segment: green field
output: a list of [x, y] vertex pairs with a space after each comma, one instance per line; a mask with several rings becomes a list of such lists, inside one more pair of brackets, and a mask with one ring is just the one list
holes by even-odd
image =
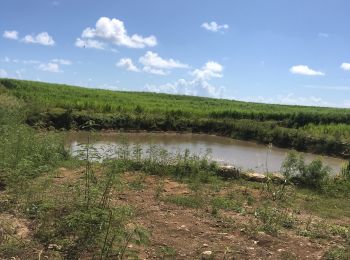
[[96, 130], [105, 129], [163, 131], [183, 131], [208, 133], [246, 140], [253, 140], [263, 143], [273, 143], [275, 146], [293, 148], [300, 151], [308, 151], [323, 154], [333, 155], [346, 158], [350, 157], [350, 109], [310, 107], [300, 106], [272, 105], [210, 98], [140, 92], [126, 92], [84, 88], [64, 85], [6, 79], [0, 79], [0, 91], [13, 95], [25, 102], [27, 107], [26, 122], [31, 125], [44, 128], [69, 129], [81, 129], [89, 121], [93, 121]]

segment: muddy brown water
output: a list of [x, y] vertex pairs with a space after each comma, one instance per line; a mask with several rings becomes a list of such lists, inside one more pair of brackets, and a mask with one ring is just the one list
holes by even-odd
[[[210, 159], [217, 161], [220, 165], [233, 165], [244, 170], [252, 170], [256, 172], [262, 173], [266, 172], [266, 165], [270, 172], [276, 172], [280, 171], [281, 166], [287, 155], [291, 150], [274, 147], [268, 149], [266, 145], [258, 144], [253, 142], [237, 140], [229, 138], [203, 134], [198, 134], [160, 133], [113, 133], [95, 133], [90, 137], [92, 145], [102, 154], [108, 156], [112, 155], [119, 145], [126, 139], [130, 145], [139, 144], [144, 152], [152, 145], [156, 145], [161, 147], [172, 153], [183, 152], [187, 149], [193, 154], [204, 155], [209, 150], [211, 151], [210, 155]], [[81, 147], [78, 145], [87, 143], [89, 133], [85, 132], [68, 132], [66, 138], [66, 146], [74, 156]], [[322, 158], [323, 162], [331, 168], [333, 174], [338, 173], [344, 161], [340, 159], [326, 156], [321, 156], [309, 153], [303, 153], [306, 161], [309, 162], [317, 158]]]

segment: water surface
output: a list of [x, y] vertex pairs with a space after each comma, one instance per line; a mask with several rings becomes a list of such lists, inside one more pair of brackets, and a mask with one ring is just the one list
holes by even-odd
[[[151, 144], [160, 146], [171, 152], [183, 152], [186, 148], [192, 153], [199, 155], [204, 155], [208, 149], [211, 150], [211, 159], [212, 159], [223, 165], [234, 165], [245, 170], [253, 170], [257, 172], [264, 173], [267, 167], [270, 172], [276, 172], [280, 170], [283, 161], [290, 150], [273, 147], [269, 149], [265, 145], [257, 144], [253, 142], [237, 140], [229, 138], [203, 134], [189, 134], [167, 133], [95, 133], [91, 138], [91, 143], [102, 153], [109, 153], [120, 145], [126, 138], [130, 144], [139, 144], [145, 152], [149, 148]], [[83, 144], [87, 142], [88, 136], [88, 132], [68, 132], [66, 139], [66, 145], [74, 155], [80, 149], [79, 144]], [[308, 162], [319, 157], [331, 168], [333, 173], [338, 173], [343, 162], [341, 159], [325, 156], [321, 156], [308, 153], [304, 153], [305, 160]]]

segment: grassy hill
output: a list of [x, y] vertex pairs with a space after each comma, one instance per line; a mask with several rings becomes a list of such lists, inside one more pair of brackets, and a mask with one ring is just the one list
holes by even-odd
[[146, 130], [155, 131], [185, 131], [211, 133], [246, 140], [255, 140], [262, 143], [272, 143], [277, 146], [293, 148], [299, 150], [346, 157], [350, 157], [350, 109], [262, 104], [228, 100], [199, 97], [138, 92], [112, 91], [38, 82], [0, 79], [0, 90], [5, 91], [26, 102], [28, 109], [26, 120], [29, 124], [47, 128], [52, 127], [59, 129], [81, 129], [89, 120], [95, 123], [94, 128], [99, 129]]

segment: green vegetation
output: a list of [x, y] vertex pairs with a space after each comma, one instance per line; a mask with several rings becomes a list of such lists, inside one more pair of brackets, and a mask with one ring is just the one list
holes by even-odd
[[297, 150], [340, 156], [345, 158], [350, 156], [349, 128], [350, 120], [350, 109], [323, 108], [295, 106], [272, 105], [186, 96], [136, 92], [120, 92], [105, 90], [89, 89], [77, 87], [37, 82], [0, 79], [0, 91], [5, 91], [25, 102], [28, 112], [26, 118], [28, 124], [39, 127], [62, 129], [80, 129], [89, 121], [95, 121], [94, 129], [142, 130], [159, 131], [185, 131], [211, 133], [239, 139], [254, 140], [263, 143], [272, 143], [277, 146], [293, 148]]
[[[218, 164], [208, 161], [208, 154], [201, 157], [188, 152], [171, 154], [165, 150], [151, 145], [144, 154], [139, 145], [130, 146], [127, 141], [120, 145], [112, 158], [103, 158], [90, 143], [90, 136], [76, 159], [64, 150], [62, 134], [43, 131], [41, 127], [57, 127], [89, 129], [105, 127], [102, 123], [116, 116], [125, 116], [127, 128], [134, 128], [128, 118], [154, 120], [156, 129], [164, 123], [163, 116], [177, 115], [166, 130], [172, 129], [186, 121], [198, 126], [205, 121], [212, 127], [208, 131], [214, 131], [218, 125], [252, 123], [257, 126], [268, 124], [284, 131], [311, 131], [318, 123], [327, 124], [333, 129], [336, 124], [346, 128], [347, 110], [327, 109], [316, 109], [296, 107], [272, 106], [220, 100], [140, 93], [111, 92], [45, 84], [10, 80], [0, 80], [0, 175], [0, 258], [43, 259], [137, 259], [139, 250], [154, 253], [157, 257], [174, 258], [184, 249], [175, 244], [148, 243], [155, 238], [148, 228], [167, 226], [176, 223], [167, 219], [173, 215], [181, 219], [169, 230], [180, 238], [176, 241], [189, 239], [187, 244], [193, 244], [193, 228], [201, 231], [195, 235], [198, 240], [214, 234], [209, 240], [215, 241], [218, 233], [245, 237], [237, 239], [238, 243], [261, 241], [276, 243], [276, 249], [281, 245], [275, 238], [283, 234], [283, 247], [296, 242], [294, 237], [322, 245], [335, 241], [333, 247], [323, 246], [322, 251], [326, 259], [345, 259], [349, 258], [350, 238], [349, 222], [350, 212], [350, 161], [345, 163], [339, 175], [331, 179], [329, 171], [319, 159], [307, 164], [301, 156], [294, 152], [288, 155], [282, 169], [287, 181], [279, 183], [269, 179], [264, 183], [254, 183], [238, 178], [227, 180], [218, 176]], [[100, 93], [101, 100], [105, 97], [108, 105], [119, 100], [128, 100], [119, 112], [113, 105], [108, 113], [101, 113], [92, 96]], [[215, 256], [221, 252], [228, 257], [239, 252], [249, 253], [245, 247], [229, 249], [234, 243], [227, 237], [219, 240], [219, 244], [229, 243], [215, 251]], [[290, 121], [293, 113], [304, 113], [310, 122], [302, 124]], [[153, 212], [159, 214], [146, 229], [143, 225], [144, 216]], [[225, 108], [240, 113], [248, 118], [231, 118], [220, 110]], [[79, 110], [73, 102], [89, 99], [93, 106]], [[182, 103], [184, 109], [174, 114], [170, 110]], [[279, 254], [292, 259], [294, 251]], [[25, 122], [35, 123], [40, 129], [29, 127]], [[197, 250], [199, 256], [204, 248], [191, 248], [190, 252]], [[348, 134], [338, 135], [337, 140], [346, 139]], [[195, 221], [182, 225], [191, 216]], [[266, 251], [263, 243], [255, 245]], [[180, 214], [173, 214], [172, 209], [179, 210]], [[170, 234], [160, 235], [161, 239], [167, 238]], [[261, 112], [267, 118], [257, 118]], [[259, 241], [261, 234], [268, 236]], [[248, 116], [247, 108], [254, 112]], [[279, 115], [275, 108], [282, 108]], [[147, 203], [145, 209], [139, 206]], [[280, 251], [274, 251], [277, 258]], [[147, 204], [152, 199], [155, 204]], [[153, 245], [152, 251], [146, 248]], [[322, 136], [322, 131], [316, 134]]]
[[[81, 162], [76, 161], [64, 150], [62, 138], [53, 133], [38, 133], [23, 124], [22, 103], [12, 97], [2, 93], [0, 97], [0, 122], [0, 188], [7, 193], [0, 193], [0, 257], [10, 258], [21, 254], [24, 259], [33, 258], [25, 255], [29, 252], [43, 247], [52, 250], [50, 258], [78, 259], [84, 256], [99, 257], [99, 259], [108, 259], [113, 256], [121, 259], [125, 256], [131, 257], [135, 253], [127, 247], [129, 243], [145, 243], [148, 239], [148, 233], [142, 227], [136, 226], [131, 228], [127, 226], [134, 214], [133, 210], [130, 206], [114, 205], [110, 202], [110, 190], [118, 191], [120, 174], [124, 169], [123, 165], [116, 161], [107, 162], [100, 173], [101, 177], [97, 179], [91, 160], [95, 154], [92, 147], [88, 144], [81, 149], [85, 156]], [[84, 167], [84, 177], [64, 186], [55, 183], [55, 170], [59, 165], [80, 165]], [[19, 238], [14, 232], [16, 225], [13, 220], [21, 223], [20, 219], [27, 219], [32, 222], [33, 238], [29, 240]]]

